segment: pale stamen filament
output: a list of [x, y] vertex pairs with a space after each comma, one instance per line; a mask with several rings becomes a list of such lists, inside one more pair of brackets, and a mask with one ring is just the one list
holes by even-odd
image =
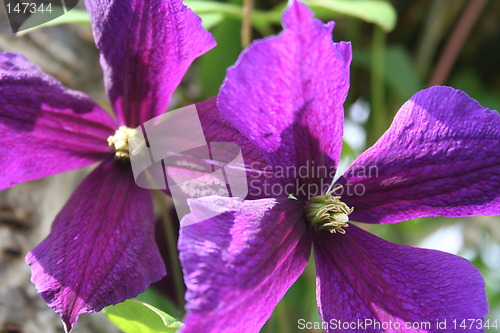
[[343, 228], [348, 227], [349, 216], [355, 208], [347, 206], [344, 202], [340, 201], [341, 196], [333, 196], [332, 194], [343, 187], [339, 186], [324, 195], [311, 198], [306, 205], [306, 219], [314, 225], [318, 230], [322, 230], [326, 229], [332, 233], [336, 233], [345, 234], [346, 232]]

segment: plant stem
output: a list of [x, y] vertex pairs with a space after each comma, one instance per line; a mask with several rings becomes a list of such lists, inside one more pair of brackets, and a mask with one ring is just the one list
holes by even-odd
[[387, 116], [385, 108], [385, 94], [384, 65], [385, 59], [386, 37], [385, 32], [377, 26], [374, 27], [372, 42], [373, 44], [373, 52], [371, 62], [371, 98], [370, 127], [371, 130], [368, 134], [369, 138], [368, 143], [371, 144], [381, 136], [388, 126], [387, 121]]
[[477, 21], [482, 11], [487, 3], [487, 0], [470, 0], [463, 12], [444, 48], [435, 67], [434, 72], [429, 81], [428, 86], [441, 85], [446, 82], [462, 48], [474, 25]]
[[177, 247], [177, 234], [173, 226], [173, 222], [171, 218], [169, 209], [172, 207], [171, 202], [166, 201], [168, 199], [163, 193], [159, 193], [160, 204], [159, 207], [160, 212], [166, 239], [168, 253], [168, 257], [172, 268], [172, 272], [167, 272], [172, 274], [174, 282], [176, 297], [181, 310], [184, 310], [185, 301], [184, 297], [185, 289], [181, 267]]
[[[361, 21], [356, 19], [350, 18], [347, 22], [347, 31], [346, 40], [351, 42], [353, 44], [360, 42], [361, 30]], [[349, 90], [352, 92], [357, 91], [357, 68], [351, 65], [350, 86]], [[347, 97], [344, 107], [352, 105], [355, 101], [355, 94], [350, 93]]]
[[279, 332], [283, 333], [287, 333], [291, 331], [291, 329], [289, 323], [290, 319], [287, 315], [287, 307], [285, 302], [280, 301], [277, 305], [276, 309], [276, 313], [279, 325]]
[[[223, 14], [229, 18], [235, 18], [233, 19], [243, 20], [243, 11], [241, 6], [229, 3], [220, 2], [216, 2], [217, 6], [214, 6], [214, 2], [203, 0], [185, 0], [184, 3], [199, 15], [211, 13]], [[269, 11], [256, 10], [252, 10], [251, 20], [254, 28], [264, 36], [271, 34], [273, 32], [272, 27], [273, 24], [280, 24], [281, 20], [281, 12], [273, 10]]]
[[242, 43], [242, 48], [245, 49], [250, 43], [252, 39], [252, 18], [253, 4], [253, 0], [244, 0], [243, 6], [242, 23], [242, 29], [241, 33], [242, 37], [241, 39]]

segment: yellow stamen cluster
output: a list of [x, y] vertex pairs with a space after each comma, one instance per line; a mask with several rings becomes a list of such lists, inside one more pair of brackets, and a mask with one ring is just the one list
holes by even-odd
[[346, 223], [349, 221], [348, 215], [352, 213], [354, 209], [347, 206], [344, 202], [340, 201], [341, 196], [332, 196], [333, 193], [342, 187], [338, 187], [324, 195], [314, 197], [309, 200], [306, 205], [306, 218], [313, 226], [319, 230], [328, 230], [332, 233], [336, 233], [345, 234], [346, 232], [343, 228], [350, 226]]
[[129, 139], [137, 133], [136, 129], [129, 128], [125, 126], [120, 126], [113, 136], [108, 137], [107, 141], [111, 150], [111, 151], [115, 152], [115, 159], [120, 160], [129, 160], [130, 157], [129, 152]]

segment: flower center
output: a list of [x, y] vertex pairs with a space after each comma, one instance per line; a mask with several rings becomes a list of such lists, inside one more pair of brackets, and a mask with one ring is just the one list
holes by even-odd
[[347, 206], [344, 202], [340, 201], [341, 196], [333, 196], [332, 193], [341, 188], [341, 185], [324, 195], [313, 197], [306, 204], [306, 218], [316, 229], [321, 230], [325, 229], [333, 233], [346, 234], [346, 230], [342, 229], [349, 226], [347, 222], [349, 221], [348, 215], [352, 213], [354, 209]]
[[107, 141], [111, 150], [111, 151], [115, 152], [115, 159], [120, 160], [129, 160], [129, 139], [137, 133], [136, 129], [129, 128], [125, 126], [120, 126], [113, 136], [108, 137]]

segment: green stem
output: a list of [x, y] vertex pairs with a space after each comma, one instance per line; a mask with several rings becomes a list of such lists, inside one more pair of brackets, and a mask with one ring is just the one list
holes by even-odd
[[305, 298], [305, 308], [308, 310], [306, 320], [311, 322], [314, 320], [313, 312], [309, 310], [317, 307], [315, 295], [316, 295], [316, 275], [317, 277], [316, 270], [316, 266], [314, 256], [314, 249], [312, 249], [308, 263], [304, 271], [303, 275], [305, 276], [308, 283], [307, 291], [308, 297]]
[[[361, 31], [361, 21], [354, 18], [350, 18], [347, 22], [347, 41], [353, 42], [353, 45], [359, 41], [360, 41]], [[358, 75], [357, 74], [356, 67], [352, 66], [351, 65], [350, 84], [349, 92], [353, 92], [357, 91], [357, 79]], [[351, 106], [355, 101], [355, 94], [349, 93], [346, 100], [345, 106]], [[354, 52], [353, 57], [356, 56]]]
[[377, 26], [374, 26], [373, 37], [372, 41], [373, 45], [373, 51], [371, 65], [371, 96], [370, 131], [368, 133], [368, 144], [371, 145], [384, 133], [388, 126], [388, 121], [385, 106], [385, 94], [384, 63], [385, 59], [386, 37], [385, 32]]
[[242, 45], [242, 49], [245, 49], [250, 43], [252, 39], [252, 22], [253, 0], [244, 0], [243, 4], [242, 23], [241, 39]]
[[489, 0], [472, 0], [469, 1], [446, 44], [442, 53], [436, 65], [433, 73], [429, 81], [428, 86], [440, 85], [445, 84], [462, 49], [474, 26], [480, 18], [482, 12], [488, 1]]
[[271, 333], [275, 332], [275, 324], [276, 318], [275, 320], [276, 315], [274, 312], [273, 314], [269, 319], [264, 326], [262, 330], [263, 331], [267, 333]]
[[160, 204], [159, 208], [165, 233], [169, 260], [172, 267], [172, 271], [167, 273], [172, 274], [174, 282], [176, 297], [179, 303], [181, 311], [183, 311], [185, 303], [184, 295], [186, 290], [183, 281], [183, 277], [177, 247], [177, 234], [173, 226], [173, 222], [170, 216], [169, 208], [171, 207], [171, 203], [166, 201], [168, 200], [161, 191], [158, 196]]
[[287, 315], [287, 307], [285, 302], [281, 301], [277, 304], [276, 311], [276, 315], [278, 320], [279, 326], [279, 332], [284, 333], [292, 332], [289, 324], [290, 319]]
[[[233, 4], [212, 1], [200, 0], [185, 0], [184, 4], [191, 8], [195, 12], [199, 15], [206, 13], [218, 13], [226, 15], [226, 16], [242, 20], [244, 15], [241, 6]], [[271, 11], [253, 10], [251, 20], [254, 26], [270, 25], [275, 24], [280, 24], [281, 20], [281, 13]]]

